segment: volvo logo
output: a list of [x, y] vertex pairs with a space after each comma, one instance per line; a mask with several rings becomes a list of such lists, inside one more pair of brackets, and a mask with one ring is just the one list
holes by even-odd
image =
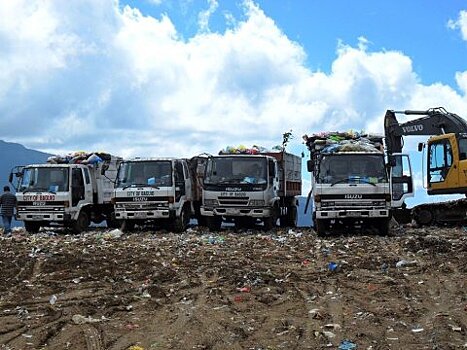
[[363, 197], [363, 195], [361, 194], [346, 194], [345, 197], [345, 199], [362, 199]]
[[405, 133], [410, 132], [415, 132], [422, 131], [423, 129], [423, 125], [421, 124], [419, 124], [417, 125], [406, 126], [402, 127], [402, 128]]

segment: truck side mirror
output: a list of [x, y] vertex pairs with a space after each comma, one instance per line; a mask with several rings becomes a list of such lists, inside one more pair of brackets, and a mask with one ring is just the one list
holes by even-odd
[[13, 179], [13, 173], [10, 173], [9, 176], [9, 183], [12, 183]]
[[103, 164], [101, 168], [101, 172], [100, 170], [101, 175], [105, 175], [105, 172], [108, 170], [109, 166], [108, 164]]
[[307, 163], [307, 168], [308, 172], [313, 172], [313, 160], [308, 160]]
[[425, 144], [423, 143], [418, 143], [418, 151], [421, 152], [424, 148]]

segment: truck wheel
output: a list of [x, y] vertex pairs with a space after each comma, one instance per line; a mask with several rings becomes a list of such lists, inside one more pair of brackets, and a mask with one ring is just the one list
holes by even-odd
[[390, 226], [390, 219], [386, 218], [384, 218], [379, 221], [377, 226], [378, 230], [378, 234], [381, 236], [386, 236], [389, 234]]
[[274, 215], [270, 217], [268, 217], [263, 219], [264, 226], [264, 230], [268, 231], [273, 229], [277, 227], [277, 217], [278, 216]]
[[27, 232], [32, 234], [35, 233], [39, 232], [41, 223], [39, 222], [34, 222], [26, 221], [24, 224]]
[[199, 215], [197, 218], [198, 226], [207, 226], [206, 221], [206, 217]]
[[291, 227], [296, 227], [297, 225], [298, 216], [297, 213], [298, 212], [297, 207], [296, 205], [293, 205], [288, 208], [288, 209], [286, 217], [286, 226]]
[[107, 227], [110, 228], [117, 229], [115, 228], [120, 228], [121, 224], [115, 217], [115, 213], [113, 212], [106, 215], [106, 219]]
[[254, 223], [253, 218], [247, 217], [237, 217], [235, 220], [235, 224], [236, 228], [241, 229], [249, 229], [253, 227]]
[[72, 228], [73, 232], [77, 234], [87, 230], [89, 226], [90, 222], [89, 216], [88, 215], [85, 211], [81, 211], [76, 221], [72, 224]]
[[188, 225], [190, 218], [189, 211], [188, 213], [187, 207], [184, 207], [181, 212], [179, 217], [176, 217], [173, 222], [172, 227], [173, 231], [177, 232], [178, 233], [185, 231]]
[[212, 216], [214, 217], [206, 217], [206, 224], [210, 231], [219, 231], [221, 227], [222, 222], [222, 218], [220, 217]]
[[134, 230], [135, 226], [135, 222], [131, 220], [122, 220], [120, 227], [120, 231], [125, 232], [130, 232]]
[[326, 220], [318, 219], [316, 219], [315, 222], [315, 226], [314, 228], [316, 232], [319, 237], [324, 237], [326, 234]]

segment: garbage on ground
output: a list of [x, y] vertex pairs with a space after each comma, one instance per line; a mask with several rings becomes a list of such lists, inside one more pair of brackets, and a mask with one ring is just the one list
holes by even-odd
[[[467, 304], [465, 297], [465, 269], [467, 238], [462, 228], [435, 227], [413, 228], [404, 227], [401, 236], [393, 237], [354, 234], [334, 235], [319, 239], [309, 228], [279, 228], [271, 233], [257, 229], [238, 233], [223, 227], [219, 232], [208, 232], [203, 229], [177, 234], [156, 228], [126, 233], [119, 239], [96, 239], [111, 231], [103, 227], [76, 235], [57, 230], [57, 237], [42, 233], [2, 240], [0, 279], [1, 296], [0, 324], [6, 325], [0, 335], [0, 343], [12, 349], [41, 348], [47, 333], [47, 347], [60, 349], [73, 348], [103, 340], [103, 347], [116, 346], [126, 350], [131, 344], [149, 349], [151, 344], [160, 344], [154, 348], [199, 349], [208, 346], [218, 349], [240, 349], [250, 346], [290, 349], [346, 349], [358, 344], [358, 349], [375, 349], [383, 343], [393, 349], [402, 349], [407, 344], [416, 344], [420, 348], [464, 348]], [[396, 268], [396, 263], [403, 260], [417, 262], [415, 267]], [[329, 270], [329, 262], [341, 267], [341, 273]], [[290, 230], [304, 234], [296, 238]], [[225, 244], [219, 244], [222, 236]]]
[[399, 268], [409, 266], [413, 266], [417, 265], [417, 261], [416, 261], [401, 260], [396, 263], [396, 267]]
[[340, 264], [339, 264], [335, 262], [329, 262], [328, 265], [328, 269], [333, 272], [338, 271], [339, 271], [340, 267]]
[[96, 323], [108, 321], [110, 319], [108, 319], [103, 316], [99, 319], [92, 318], [91, 316], [86, 317], [79, 314], [76, 314], [72, 316], [72, 320], [74, 324], [80, 325], [88, 323]]
[[49, 302], [52, 306], [53, 305], [56, 303], [57, 299], [58, 299], [56, 295], [52, 295], [49, 300]]
[[357, 349], [357, 345], [349, 340], [343, 340], [340, 344], [338, 348], [338, 350], [350, 350]]

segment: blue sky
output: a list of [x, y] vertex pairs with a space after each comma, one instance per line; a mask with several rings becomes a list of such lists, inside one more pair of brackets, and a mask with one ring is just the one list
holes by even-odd
[[[257, 144], [269, 147], [280, 143], [282, 133], [292, 129], [295, 136], [290, 148], [298, 153], [305, 149], [300, 141], [303, 134], [329, 130], [361, 129], [381, 133], [385, 109], [424, 109], [441, 106], [462, 116], [467, 117], [467, 3], [459, 0], [443, 1], [426, 0], [402, 1], [303, 1], [137, 0], [71, 0], [66, 2], [35, 0], [0, 1], [0, 139], [22, 143], [29, 147], [55, 153], [81, 149], [99, 149], [126, 156], [189, 156], [204, 152], [215, 153], [226, 145]], [[420, 154], [412, 154], [419, 187], [421, 182]], [[415, 150], [418, 140], [406, 140], [407, 151]], [[427, 200], [420, 188], [415, 201]], [[306, 179], [304, 195], [310, 186]]]

